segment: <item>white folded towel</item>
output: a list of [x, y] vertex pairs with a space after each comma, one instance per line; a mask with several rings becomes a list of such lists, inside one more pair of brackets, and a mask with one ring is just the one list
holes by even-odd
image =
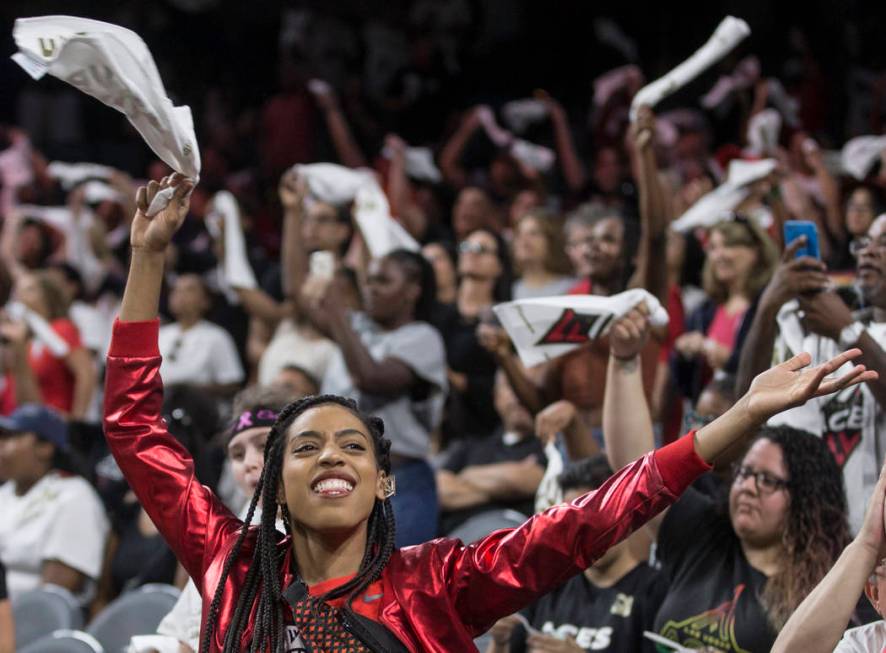
[[77, 163], [69, 163], [57, 161], [53, 161], [48, 165], [47, 170], [48, 174], [52, 177], [59, 180], [63, 189], [69, 190], [78, 184], [86, 180], [93, 179], [108, 180], [115, 170], [111, 167], [99, 164], [83, 162]]
[[212, 205], [213, 212], [220, 216], [224, 225], [224, 259], [222, 263], [224, 279], [231, 288], [257, 289], [258, 284], [248, 259], [245, 240], [242, 228], [239, 205], [233, 195], [227, 191], [220, 191], [213, 196]]
[[511, 129], [518, 133], [522, 133], [532, 124], [543, 121], [548, 115], [548, 109], [546, 104], [542, 101], [536, 98], [526, 98], [518, 100], [514, 100], [506, 103], [502, 108], [502, 114], [505, 121]]
[[58, 335], [44, 318], [21, 303], [13, 301], [8, 303], [5, 308], [6, 313], [14, 319], [24, 321], [28, 326], [35, 340], [46, 346], [56, 358], [64, 358], [70, 351], [67, 342]]
[[[19, 51], [11, 57], [35, 79], [41, 79], [47, 72], [125, 114], [153, 151], [173, 169], [197, 182], [201, 164], [190, 108], [186, 106], [175, 107], [167, 95], [153, 59], [143, 40], [134, 32], [109, 23], [69, 16], [47, 16], [16, 20], [13, 34]], [[147, 211], [152, 215], [165, 207], [174, 192], [171, 188], [158, 194]]]
[[568, 353], [586, 342], [597, 339], [607, 334], [612, 323], [639, 304], [645, 302], [650, 312], [650, 321], [653, 326], [662, 327], [668, 325], [668, 314], [656, 298], [644, 289], [633, 289], [612, 296], [570, 295], [518, 300], [496, 305], [493, 310], [515, 346], [523, 364], [530, 367]]
[[845, 144], [841, 153], [842, 166], [845, 172], [851, 175], [858, 180], [863, 180], [868, 174], [876, 162], [886, 151], [886, 136], [861, 136], [852, 139]]
[[[434, 184], [442, 182], [442, 173], [436, 165], [433, 154], [430, 148], [426, 147], [417, 147], [407, 146], [404, 153], [406, 175], [417, 180], [430, 182]], [[382, 152], [383, 156], [389, 159], [393, 157], [393, 152], [390, 147], [385, 147]]]
[[700, 198], [670, 226], [676, 232], [685, 233], [700, 227], [710, 227], [728, 218], [730, 212], [734, 210], [750, 193], [749, 185], [773, 173], [777, 162], [773, 159], [750, 161], [735, 159], [730, 162], [726, 181], [715, 189]]

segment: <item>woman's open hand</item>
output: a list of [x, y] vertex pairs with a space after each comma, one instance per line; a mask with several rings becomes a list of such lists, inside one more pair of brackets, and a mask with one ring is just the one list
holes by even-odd
[[867, 369], [862, 365], [857, 365], [841, 377], [833, 378], [829, 376], [847, 362], [856, 358], [862, 354], [860, 349], [855, 348], [838, 355], [826, 362], [814, 367], [808, 367], [812, 357], [807, 353], [802, 353], [760, 374], [754, 379], [746, 396], [747, 407], [754, 419], [761, 422], [786, 409], [804, 404], [811, 398], [826, 395], [840, 390], [846, 387], [878, 378], [877, 372]]

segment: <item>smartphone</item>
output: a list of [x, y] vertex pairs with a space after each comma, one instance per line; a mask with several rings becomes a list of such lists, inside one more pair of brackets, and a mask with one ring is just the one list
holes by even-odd
[[335, 269], [335, 259], [333, 253], [329, 251], [318, 251], [311, 254], [309, 264], [310, 275], [316, 277], [330, 280], [334, 277]]
[[819, 241], [816, 224], [811, 221], [786, 221], [784, 224], [784, 243], [786, 247], [800, 236], [806, 236], [806, 243], [796, 251], [795, 258], [807, 256], [819, 259], [821, 258], [819, 245]]

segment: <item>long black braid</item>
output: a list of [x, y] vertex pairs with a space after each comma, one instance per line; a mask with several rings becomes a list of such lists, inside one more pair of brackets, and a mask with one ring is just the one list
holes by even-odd
[[[362, 413], [353, 400], [333, 395], [319, 395], [297, 400], [281, 411], [267, 438], [264, 456], [264, 466], [240, 533], [225, 561], [208, 613], [201, 639], [200, 653], [208, 653], [213, 635], [218, 625], [218, 613], [225, 585], [233, 565], [238, 559], [260, 499], [263, 507], [249, 569], [239, 591], [234, 613], [225, 633], [223, 652], [227, 653], [240, 652], [240, 641], [253, 611], [255, 615], [253, 632], [249, 649], [250, 653], [267, 649], [273, 652], [283, 650], [284, 641], [281, 587], [282, 583], [281, 564], [288, 550], [278, 549], [279, 534], [276, 529], [276, 511], [272, 507], [277, 506], [287, 429], [297, 417], [307, 410], [325, 404], [336, 404], [349, 410], [365, 424], [373, 442], [378, 468], [391, 476], [390, 441], [384, 437], [384, 425], [381, 419]], [[320, 597], [322, 601], [347, 596], [347, 606], [373, 582], [379, 578], [394, 549], [395, 529], [393, 510], [389, 499], [375, 502], [367, 524], [367, 545], [359, 570], [354, 578]], [[289, 527], [288, 509], [282, 505], [284, 521]]]

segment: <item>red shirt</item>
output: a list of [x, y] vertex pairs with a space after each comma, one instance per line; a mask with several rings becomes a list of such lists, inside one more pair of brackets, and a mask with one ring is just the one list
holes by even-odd
[[[32, 341], [29, 346], [29, 363], [35, 375], [44, 403], [64, 413], [69, 413], [72, 409], [75, 380], [64, 359], [55, 357], [43, 343]], [[78, 329], [72, 321], [66, 318], [60, 318], [51, 322], [51, 327], [68, 345], [71, 351], [78, 349], [82, 346]]]

